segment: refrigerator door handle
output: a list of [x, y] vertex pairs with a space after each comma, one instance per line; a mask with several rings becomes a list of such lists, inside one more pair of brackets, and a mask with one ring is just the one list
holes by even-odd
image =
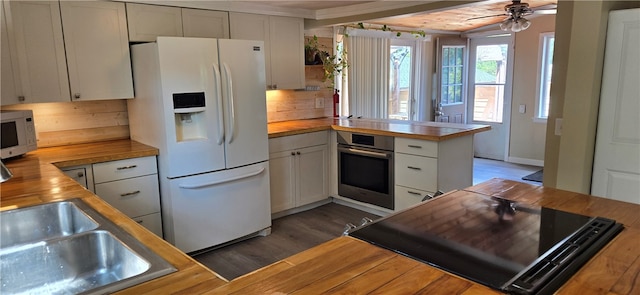
[[235, 125], [235, 116], [234, 103], [233, 84], [230, 70], [227, 64], [223, 63], [224, 72], [225, 71], [228, 97], [229, 103], [228, 102], [229, 110], [229, 114], [230, 119], [229, 130], [229, 135], [227, 139], [227, 143], [229, 144], [233, 141]]
[[177, 186], [182, 189], [197, 189], [221, 184], [238, 180], [251, 177], [262, 173], [265, 169], [266, 168], [262, 167], [259, 170], [255, 171], [242, 175], [234, 176], [229, 178], [217, 180], [210, 182], [194, 184], [181, 184]]
[[222, 101], [221, 80], [221, 75], [217, 64], [214, 63], [212, 66], [214, 75], [214, 80], [216, 88], [216, 97], [218, 116], [218, 135], [217, 144], [220, 145], [224, 142], [225, 131], [224, 128], [223, 105]]

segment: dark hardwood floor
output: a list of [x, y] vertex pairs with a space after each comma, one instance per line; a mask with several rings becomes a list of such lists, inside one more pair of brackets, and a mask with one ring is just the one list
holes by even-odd
[[265, 237], [256, 237], [231, 245], [194, 256], [195, 259], [225, 278], [230, 280], [330, 240], [341, 235], [347, 223], [359, 224], [361, 219], [365, 216], [375, 220], [378, 216], [349, 207], [333, 203], [329, 203], [313, 209], [295, 214], [279, 218], [272, 221], [272, 233]]
[[[378, 216], [349, 207], [333, 203], [324, 205], [307, 211], [272, 220], [272, 232], [269, 236], [253, 238], [194, 256], [196, 260], [213, 270], [220, 275], [229, 280], [233, 279], [330, 240], [341, 235], [347, 222], [359, 225], [361, 219], [365, 216], [375, 220]], [[540, 169], [540, 167], [515, 164], [485, 159], [475, 158], [474, 163], [474, 176], [473, 185], [497, 177], [510, 179], [537, 185], [542, 183], [521, 180], [521, 178]]]

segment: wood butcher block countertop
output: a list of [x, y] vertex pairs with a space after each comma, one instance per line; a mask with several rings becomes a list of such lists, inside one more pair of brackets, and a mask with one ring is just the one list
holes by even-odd
[[457, 137], [471, 135], [480, 132], [490, 130], [490, 126], [486, 125], [464, 124], [433, 122], [405, 121], [401, 120], [365, 119], [346, 119], [320, 118], [316, 119], [297, 120], [269, 123], [268, 128], [269, 137], [271, 138], [325, 130], [335, 130], [356, 132], [380, 135], [420, 139], [434, 141], [440, 141]]
[[[81, 198], [92, 207], [122, 227], [176, 267], [179, 271], [121, 291], [116, 294], [373, 294], [500, 294], [498, 292], [398, 254], [350, 237], [340, 237], [228, 282], [163, 240], [157, 237], [67, 177], [54, 164], [68, 166], [158, 154], [156, 149], [127, 140], [40, 149], [19, 159], [9, 161], [8, 166], [15, 175], [12, 179], [0, 185], [1, 210], [72, 198]], [[558, 294], [640, 294], [640, 205], [627, 203], [507, 180], [495, 179], [469, 188], [448, 193], [440, 197], [454, 197], [460, 194], [484, 194], [586, 215], [608, 217], [625, 225], [624, 230], [590, 260], [563, 286], [558, 290]]]

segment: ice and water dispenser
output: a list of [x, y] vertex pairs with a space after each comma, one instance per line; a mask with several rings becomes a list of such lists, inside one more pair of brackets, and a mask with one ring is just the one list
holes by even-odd
[[206, 115], [205, 96], [204, 92], [196, 92], [192, 93], [173, 93], [173, 104], [175, 121], [176, 139], [178, 142], [185, 141], [203, 139], [207, 139], [206, 121], [207, 123]]

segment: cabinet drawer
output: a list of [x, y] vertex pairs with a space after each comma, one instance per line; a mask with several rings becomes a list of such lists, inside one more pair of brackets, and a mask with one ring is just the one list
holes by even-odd
[[269, 153], [275, 153], [288, 150], [297, 149], [313, 146], [328, 144], [328, 131], [318, 131], [320, 132], [315, 132], [296, 135], [286, 136], [274, 138], [269, 139]]
[[415, 189], [396, 185], [394, 191], [394, 201], [395, 205], [394, 207], [394, 211], [399, 211], [405, 209], [421, 202], [423, 198], [427, 195], [433, 195], [432, 192]]
[[422, 140], [406, 138], [401, 138], [395, 137], [395, 152], [409, 154], [431, 157], [437, 157], [438, 153], [438, 144], [437, 142]]
[[161, 214], [159, 213], [152, 213], [154, 214], [143, 215], [145, 216], [140, 216], [132, 218], [132, 219], [146, 228], [161, 238], [163, 237], [162, 230]]
[[157, 173], [157, 165], [155, 156], [150, 156], [148, 157], [134, 158], [108, 162], [93, 164], [93, 168], [94, 180], [96, 184], [128, 178]]
[[399, 185], [422, 190], [429, 191], [437, 191], [437, 159], [428, 157], [400, 154], [396, 154], [395, 165], [395, 183]]
[[160, 210], [158, 181], [157, 174], [153, 174], [145, 176], [105, 183], [95, 185], [96, 194], [113, 206], [128, 216], [134, 217], [159, 212]]

